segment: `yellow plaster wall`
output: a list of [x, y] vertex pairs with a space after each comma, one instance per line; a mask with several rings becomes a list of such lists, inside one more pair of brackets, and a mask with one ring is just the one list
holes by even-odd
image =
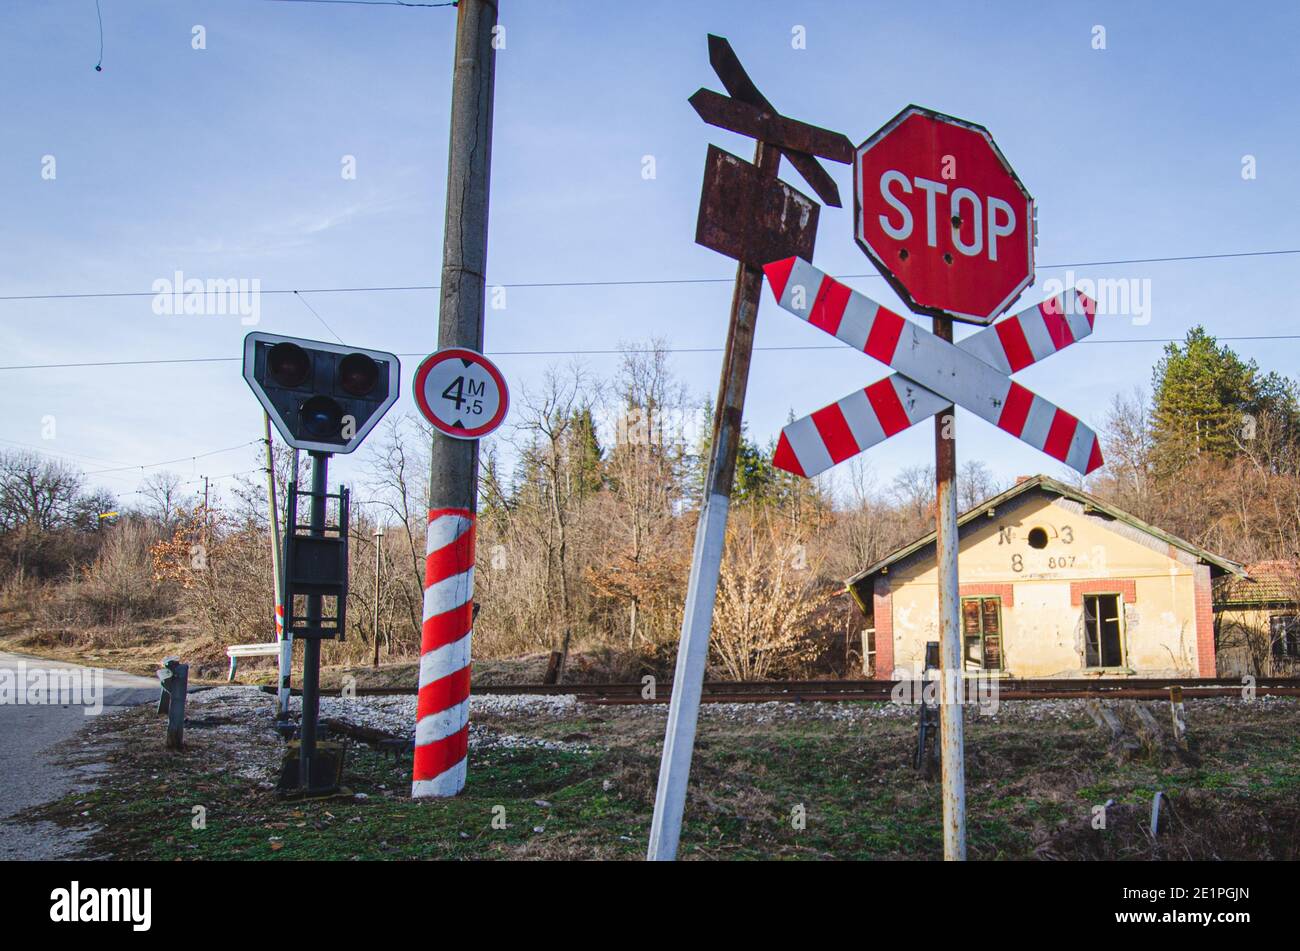
[[[1082, 511], [1045, 493], [1030, 492], [1013, 509], [986, 516], [963, 528], [959, 559], [960, 584], [1014, 584], [1014, 605], [1002, 604], [1005, 674], [1025, 678], [1085, 676], [1082, 606], [1070, 604], [1071, 581], [1134, 579], [1137, 602], [1123, 605], [1126, 668], [1147, 676], [1197, 674], [1193, 565], [1181, 561], [1161, 542], [1157, 551], [1131, 537], [1135, 530]], [[932, 545], [911, 565], [906, 560], [888, 570], [892, 600], [895, 669], [917, 674], [923, 665], [925, 641], [938, 640], [936, 571]], [[1035, 526], [1046, 529], [1050, 543], [1042, 550], [1029, 547], [1028, 534]]]

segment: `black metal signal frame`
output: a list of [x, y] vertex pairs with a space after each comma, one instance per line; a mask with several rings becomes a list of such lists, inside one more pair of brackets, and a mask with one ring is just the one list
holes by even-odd
[[[323, 493], [322, 503], [327, 505], [329, 499], [337, 499], [339, 504], [337, 525], [315, 525], [298, 523], [298, 502], [300, 495], [314, 501], [316, 492], [299, 490], [296, 480], [289, 483], [283, 566], [285, 601], [285, 629], [296, 639], [345, 639], [346, 604], [348, 591], [348, 550], [350, 491], [342, 485], [337, 493]], [[295, 608], [296, 595], [336, 598], [337, 607], [333, 617], [312, 618], [310, 607], [307, 614], [298, 614]]]

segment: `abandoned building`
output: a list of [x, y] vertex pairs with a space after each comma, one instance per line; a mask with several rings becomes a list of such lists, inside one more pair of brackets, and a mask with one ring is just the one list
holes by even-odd
[[[1015, 486], [964, 513], [958, 520], [960, 613], [966, 671], [1000, 677], [1030, 678], [1216, 676], [1214, 582], [1221, 578], [1246, 579], [1245, 567], [1174, 536], [1072, 486], [1040, 475], [1019, 480]], [[926, 642], [939, 640], [935, 536], [932, 532], [852, 577], [846, 585], [868, 619], [863, 648], [872, 675], [881, 680], [918, 675], [923, 668]]]
[[1218, 669], [1222, 676], [1296, 676], [1300, 671], [1300, 566], [1279, 560], [1246, 565], [1246, 578], [1229, 575], [1222, 576], [1215, 582], [1214, 605], [1218, 652]]

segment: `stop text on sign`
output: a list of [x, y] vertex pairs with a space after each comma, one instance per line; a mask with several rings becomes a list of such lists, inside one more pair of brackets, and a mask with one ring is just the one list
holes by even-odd
[[984, 127], [916, 106], [909, 106], [854, 150], [855, 239], [911, 310], [986, 325], [1006, 310], [1033, 281], [1034, 202]]
[[[914, 234], [916, 217], [906, 197], [923, 193], [923, 212], [926, 245], [937, 249], [941, 218], [950, 224], [952, 244], [958, 252], [969, 257], [986, 253], [989, 261], [998, 261], [998, 240], [1014, 234], [1018, 223], [1014, 207], [1009, 202], [991, 195], [983, 198], [970, 188], [959, 186], [949, 191], [948, 184], [918, 176], [909, 177], [898, 169], [889, 169], [880, 175], [880, 195], [893, 211], [897, 224], [886, 213], [879, 216], [880, 228], [887, 236], [904, 242]], [[945, 203], [940, 203], [940, 196], [946, 196]]]

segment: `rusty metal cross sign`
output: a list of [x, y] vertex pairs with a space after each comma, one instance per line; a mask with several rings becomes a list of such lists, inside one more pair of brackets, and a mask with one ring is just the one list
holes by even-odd
[[814, 248], [819, 205], [776, 177], [782, 155], [787, 158], [825, 204], [840, 207], [839, 190], [818, 159], [851, 164], [855, 148], [846, 136], [780, 115], [748, 76], [728, 41], [712, 34], [708, 38], [709, 60], [729, 97], [702, 88], [688, 100], [705, 122], [756, 139], [755, 159], [752, 164], [711, 145], [708, 151], [695, 241], [738, 261], [702, 508], [698, 522], [647, 856], [651, 860], [674, 860], [679, 839], [723, 548], [764, 264], [796, 255], [810, 260]]

